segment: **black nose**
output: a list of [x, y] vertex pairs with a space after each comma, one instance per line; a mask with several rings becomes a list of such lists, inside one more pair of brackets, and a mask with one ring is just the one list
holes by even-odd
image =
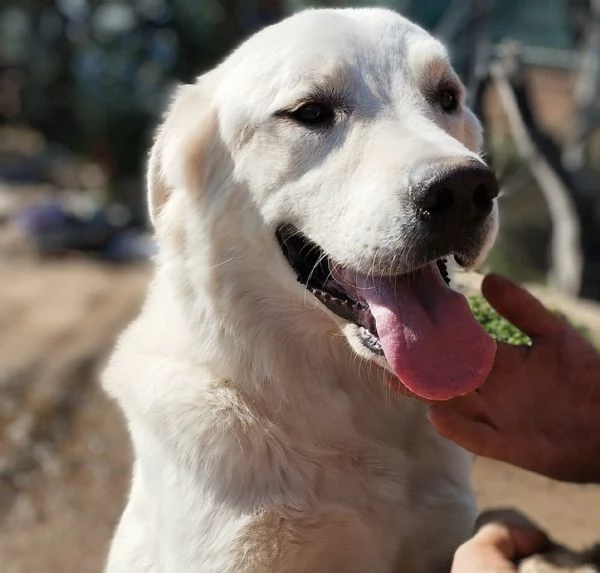
[[477, 160], [452, 160], [430, 163], [417, 171], [413, 180], [411, 195], [416, 210], [420, 218], [434, 225], [446, 225], [459, 226], [480, 223], [491, 213], [493, 201], [498, 196], [498, 186], [495, 176], [489, 168]]

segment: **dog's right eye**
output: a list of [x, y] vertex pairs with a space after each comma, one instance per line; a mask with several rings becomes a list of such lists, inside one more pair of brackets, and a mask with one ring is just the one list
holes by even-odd
[[290, 118], [299, 123], [312, 126], [327, 124], [332, 122], [335, 116], [335, 111], [333, 106], [329, 104], [311, 102], [303, 104], [287, 114]]

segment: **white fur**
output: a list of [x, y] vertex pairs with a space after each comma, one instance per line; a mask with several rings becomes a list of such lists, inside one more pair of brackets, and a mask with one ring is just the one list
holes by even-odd
[[[181, 87], [157, 136], [149, 166], [149, 203], [160, 246], [156, 272], [143, 312], [122, 337], [104, 378], [107, 391], [118, 400], [128, 420], [136, 457], [131, 495], [114, 539], [107, 568], [110, 573], [239, 573], [366, 572], [440, 573], [448, 564], [455, 547], [471, 532], [475, 509], [469, 486], [469, 456], [433, 432], [418, 401], [392, 394], [383, 382], [387, 371], [351, 349], [349, 326], [328, 311], [298, 284], [276, 241], [275, 230], [283, 221], [295, 224], [342, 264], [364, 272], [403, 262], [396, 257], [410, 241], [397, 222], [408, 215], [402, 198], [411, 166], [423, 158], [449, 156], [476, 158], [480, 142], [479, 125], [468, 110], [446, 118], [421, 97], [427, 83], [452, 75], [444, 48], [424, 31], [392, 12], [375, 9], [306, 11], [256, 34], [219, 66], [192, 85]], [[292, 105], [324, 81], [349, 93], [352, 110], [325, 136], [274, 116], [274, 112]], [[495, 210], [488, 235], [495, 232]]]

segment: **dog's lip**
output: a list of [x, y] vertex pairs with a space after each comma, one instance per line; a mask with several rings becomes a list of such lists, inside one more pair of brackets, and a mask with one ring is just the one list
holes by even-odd
[[472, 263], [469, 256], [463, 254], [457, 253], [455, 253], [452, 255], [456, 263], [461, 267], [465, 269], [471, 266]]
[[338, 267], [328, 255], [315, 243], [311, 241], [295, 227], [291, 225], [282, 225], [277, 229], [276, 236], [283, 254], [292, 270], [296, 273], [297, 280], [322, 304], [335, 315], [349, 322], [366, 329], [376, 336], [375, 322], [367, 306], [351, 294], [352, 289], [335, 279], [332, 269]]
[[[352, 279], [358, 273], [335, 262], [322, 248], [307, 237], [294, 226], [289, 224], [278, 227], [276, 235], [283, 253], [290, 266], [296, 273], [298, 282], [303, 285], [310, 293], [330, 311], [340, 318], [356, 325], [359, 329], [363, 328], [376, 338], [378, 338], [375, 320], [363, 295]], [[408, 275], [428, 266], [436, 266], [445, 283], [450, 284], [445, 257], [427, 263], [402, 274], [385, 276], [381, 274], [381, 280], [388, 280]], [[304, 264], [309, 257], [314, 264]]]

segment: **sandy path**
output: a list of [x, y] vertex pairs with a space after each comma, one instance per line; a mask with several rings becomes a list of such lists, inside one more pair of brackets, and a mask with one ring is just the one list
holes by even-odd
[[2, 276], [10, 280], [0, 280], [0, 506], [0, 558], [2, 573], [100, 572], [108, 540], [121, 509], [129, 477], [129, 446], [120, 415], [102, 394], [97, 383], [97, 373], [117, 334], [139, 307], [149, 272], [139, 268], [116, 269], [82, 262], [64, 262], [48, 264], [14, 264], [0, 269]]

